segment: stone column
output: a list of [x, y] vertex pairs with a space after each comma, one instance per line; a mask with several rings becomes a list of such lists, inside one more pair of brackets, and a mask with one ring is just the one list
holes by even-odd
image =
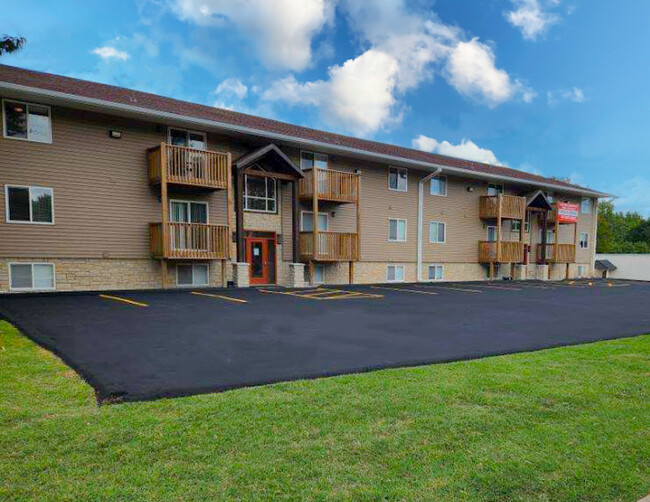
[[544, 281], [548, 281], [549, 279], [549, 266], [546, 264], [538, 264], [537, 266], [535, 278], [537, 280]]
[[306, 286], [305, 279], [305, 264], [301, 263], [289, 263], [289, 287], [301, 288]]
[[514, 280], [526, 280], [527, 278], [527, 265], [521, 264], [515, 264], [514, 267], [514, 274], [512, 278]]
[[235, 287], [241, 288], [245, 288], [250, 286], [250, 267], [249, 263], [243, 262], [233, 262], [233, 280]]

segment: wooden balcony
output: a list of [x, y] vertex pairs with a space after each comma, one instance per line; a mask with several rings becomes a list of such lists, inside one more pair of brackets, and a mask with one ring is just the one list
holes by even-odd
[[360, 175], [353, 173], [324, 169], [311, 169], [304, 172], [306, 178], [299, 180], [298, 192], [300, 199], [312, 199], [313, 195], [314, 179], [312, 178], [316, 172], [316, 182], [319, 200], [341, 203], [357, 203], [359, 198], [359, 181]]
[[522, 263], [524, 259], [524, 243], [517, 241], [501, 241], [498, 247], [499, 242], [494, 241], [481, 241], [479, 244], [479, 263]]
[[168, 184], [191, 186], [212, 189], [224, 189], [228, 187], [228, 168], [230, 160], [229, 154], [170, 145], [164, 143], [148, 151], [148, 167], [150, 184], [161, 184], [163, 169], [166, 169], [166, 180]]
[[151, 254], [155, 258], [201, 260], [224, 260], [229, 258], [229, 234], [228, 227], [224, 225], [218, 225], [187, 223], [167, 223], [167, 242], [164, 241], [163, 223], [150, 223]]
[[357, 233], [343, 233], [319, 231], [317, 241], [317, 249], [314, 254], [314, 234], [311, 232], [301, 232], [299, 243], [301, 259], [305, 260], [324, 261], [332, 262], [341, 261], [359, 261], [359, 239]]
[[524, 220], [526, 211], [526, 198], [522, 197], [506, 195], [498, 195], [496, 196], [481, 196], [480, 201], [480, 209], [479, 214], [481, 219], [497, 219], [499, 216], [503, 219], [509, 219]]
[[[575, 263], [576, 259], [576, 246], [573, 244], [546, 244], [546, 263]], [[537, 256], [541, 258], [542, 250], [542, 244], [537, 244]]]

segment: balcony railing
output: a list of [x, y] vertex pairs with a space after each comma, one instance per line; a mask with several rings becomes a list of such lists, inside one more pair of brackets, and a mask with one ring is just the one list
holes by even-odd
[[309, 199], [313, 197], [313, 193], [314, 181], [313, 177], [315, 172], [317, 177], [316, 182], [318, 198], [322, 200], [343, 203], [354, 203], [358, 202], [359, 192], [359, 179], [360, 175], [346, 172], [322, 169], [311, 169], [304, 172], [306, 178], [299, 180], [299, 197], [302, 199]]
[[[576, 259], [576, 246], [573, 244], [546, 244], [546, 263], [575, 263]], [[537, 244], [537, 256], [541, 258], [542, 250], [542, 244]]]
[[506, 195], [498, 195], [494, 196], [481, 196], [480, 201], [480, 218], [489, 219], [494, 219], [498, 217], [499, 213], [499, 204], [501, 204], [501, 217], [505, 219], [515, 219], [524, 220], [526, 209], [526, 199], [522, 197]]
[[228, 188], [228, 174], [229, 154], [170, 145], [164, 143], [148, 151], [148, 163], [149, 179], [151, 183], [161, 183], [163, 168], [166, 168], [166, 177], [168, 184], [187, 185], [213, 189]]
[[162, 223], [150, 223], [151, 253], [153, 257], [172, 259], [193, 259], [212, 260], [229, 258], [229, 250], [228, 227], [224, 225], [218, 225], [187, 223], [167, 223], [167, 243], [164, 239], [164, 228]]
[[523, 262], [524, 254], [524, 243], [517, 241], [501, 241], [499, 246], [497, 241], [481, 241], [479, 244], [479, 263], [519, 263]]
[[342, 233], [318, 231], [317, 246], [316, 252], [314, 252], [314, 234], [311, 232], [301, 232], [299, 243], [301, 257], [303, 260], [326, 261], [359, 261], [359, 241], [358, 234], [354, 233]]

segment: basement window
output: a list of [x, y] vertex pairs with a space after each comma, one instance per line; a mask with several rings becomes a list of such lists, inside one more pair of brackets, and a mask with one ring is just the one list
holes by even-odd
[[180, 264], [176, 266], [177, 276], [177, 286], [209, 286], [209, 269], [207, 264]]
[[387, 282], [404, 282], [404, 265], [387, 265]]
[[444, 266], [442, 265], [430, 265], [428, 271], [429, 271], [428, 276], [428, 277], [430, 281], [442, 281], [444, 277]]
[[15, 291], [40, 291], [55, 290], [55, 265], [48, 263], [11, 263], [9, 266], [10, 290]]

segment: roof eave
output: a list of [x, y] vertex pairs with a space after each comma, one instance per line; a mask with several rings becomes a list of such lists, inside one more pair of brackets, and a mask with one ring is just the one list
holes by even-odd
[[282, 134], [229, 123], [199, 118], [130, 105], [35, 87], [21, 85], [8, 82], [0, 82], [0, 90], [12, 91], [40, 97], [48, 98], [55, 104], [74, 105], [95, 108], [99, 110], [125, 113], [146, 118], [152, 117], [206, 127], [242, 134], [248, 134], [268, 139], [296, 144], [300, 146], [325, 149], [330, 151], [351, 154], [369, 159], [386, 161], [390, 163], [415, 166], [425, 170], [434, 170], [441, 168], [446, 172], [474, 178], [503, 181], [515, 184], [537, 187], [550, 188], [564, 192], [600, 198], [610, 198], [614, 195], [579, 187], [568, 187], [552, 183], [522, 179], [514, 177], [479, 172], [472, 170], [436, 163], [426, 162], [339, 145], [311, 140], [290, 135]]

